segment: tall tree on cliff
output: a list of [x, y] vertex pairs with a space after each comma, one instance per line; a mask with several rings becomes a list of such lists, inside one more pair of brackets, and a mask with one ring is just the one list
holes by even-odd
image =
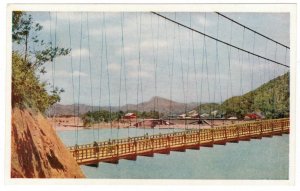
[[[50, 64], [57, 57], [67, 55], [72, 50], [65, 48], [60, 48], [56, 46], [54, 47], [51, 42], [46, 43], [43, 39], [40, 39], [38, 34], [44, 27], [38, 23], [34, 22], [31, 15], [20, 11], [14, 11], [12, 15], [12, 39], [13, 43], [12, 66], [12, 106], [27, 107], [33, 108], [43, 112], [52, 105], [60, 100], [59, 94], [63, 92], [64, 90], [54, 86], [52, 90], [49, 94], [46, 89], [46, 86], [51, 84], [45, 82], [41, 82], [38, 75], [46, 73], [45, 64]], [[29, 43], [36, 47], [34, 48], [29, 47]], [[19, 48], [23, 46], [23, 50]]]

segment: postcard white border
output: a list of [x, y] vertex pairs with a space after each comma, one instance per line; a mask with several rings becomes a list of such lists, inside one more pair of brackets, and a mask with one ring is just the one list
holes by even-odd
[[[296, 87], [296, 21], [296, 4], [70, 4], [10, 4], [7, 8], [7, 55], [6, 88], [6, 101], [7, 105], [6, 109], [5, 154], [5, 184], [43, 185], [46, 184], [59, 185], [72, 184], [89, 185], [93, 184], [110, 185], [149, 185], [147, 184], [156, 185], [234, 185], [293, 185], [295, 180], [295, 147], [296, 135], [295, 131], [296, 117]], [[173, 11], [190, 12], [211, 12], [215, 11], [224, 12], [290, 12], [290, 45], [291, 49], [290, 54], [290, 69], [291, 73], [290, 90], [290, 111], [291, 131], [290, 135], [289, 180], [164, 180], [142, 179], [131, 179], [127, 180], [119, 179], [10, 179], [10, 150], [11, 110], [10, 106], [11, 100], [11, 47], [11, 13], [13, 10], [32, 11], [106, 11], [117, 12], [122, 11], [126, 12], [139, 11], [164, 11], [169, 12]]]

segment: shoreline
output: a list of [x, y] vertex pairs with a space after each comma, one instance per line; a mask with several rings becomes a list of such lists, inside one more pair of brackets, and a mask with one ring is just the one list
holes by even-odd
[[[212, 126], [207, 124], [201, 124], [199, 127], [199, 124], [186, 124], [188, 125], [183, 124], [165, 125], [156, 125], [155, 127], [151, 127], [147, 126], [146, 127], [142, 126], [138, 127], [128, 124], [123, 124], [113, 123], [111, 128], [111, 126], [110, 123], [104, 123], [100, 124], [94, 124], [93, 126], [85, 127], [81, 125], [75, 126], [77, 125], [52, 125], [53, 128], [57, 131], [64, 131], [81, 130], [101, 129], [111, 129], [109, 128], [116, 129], [126, 129], [130, 128], [149, 129], [197, 129], [202, 128], [200, 129], [207, 128], [212, 128]], [[232, 123], [223, 123], [225, 124], [217, 123], [219, 124], [215, 124], [215, 128], [216, 127], [224, 125], [228, 125]], [[240, 122], [235, 122], [238, 123], [242, 123]]]

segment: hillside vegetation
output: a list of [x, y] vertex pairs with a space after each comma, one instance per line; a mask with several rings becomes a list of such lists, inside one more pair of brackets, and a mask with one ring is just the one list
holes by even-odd
[[280, 118], [289, 116], [289, 79], [290, 73], [285, 73], [287, 74], [282, 75], [264, 84], [258, 88], [241, 96], [236, 96], [229, 99], [223, 102], [221, 106], [221, 110], [225, 111], [226, 115], [236, 115], [237, 117], [241, 117], [250, 112], [260, 112], [267, 118]]
[[210, 113], [211, 111], [218, 110], [218, 115], [223, 115], [226, 117], [235, 116], [239, 118], [244, 118], [245, 114], [254, 112], [263, 114], [267, 118], [280, 118], [289, 116], [289, 73], [285, 73], [285, 74], [274, 79], [262, 85], [256, 89], [245, 94], [241, 96], [235, 96], [230, 98], [226, 100], [221, 104], [211, 103], [203, 104], [194, 109], [201, 110], [201, 113]]

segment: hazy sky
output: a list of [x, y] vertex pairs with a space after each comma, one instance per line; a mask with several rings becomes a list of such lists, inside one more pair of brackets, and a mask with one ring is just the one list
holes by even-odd
[[[134, 103], [148, 100], [155, 95], [170, 99], [170, 91], [172, 91], [172, 99], [181, 102], [218, 102], [234, 95], [240, 95], [287, 71], [287, 69], [265, 61], [224, 45], [201, 35], [190, 31], [155, 15], [150, 13], [117, 13], [87, 12], [65, 13], [31, 12], [34, 21], [39, 22], [44, 28], [39, 34], [39, 38], [56, 43], [60, 47], [70, 48], [70, 39], [72, 52], [69, 56], [60, 57], [55, 60], [55, 85], [66, 90], [62, 95], [61, 104], [67, 104], [78, 103], [98, 105], [109, 105], [109, 88], [110, 90], [111, 104], [115, 106], [119, 105], [119, 96], [121, 93], [120, 105], [126, 104], [126, 93], [127, 91], [127, 103]], [[267, 40], [219, 16], [215, 13], [160, 13], [166, 16], [191, 27], [227, 42], [255, 53], [289, 65], [289, 51], [280, 46], [276, 47], [275, 43]], [[223, 13], [227, 16], [255, 30], [288, 46], [290, 42], [289, 29], [289, 14], [283, 13]], [[46, 63], [47, 73], [40, 78], [52, 82], [52, 70], [51, 63]], [[122, 31], [121, 22], [123, 18], [123, 36], [124, 48], [122, 48]], [[71, 56], [72, 56], [74, 85], [72, 81]], [[155, 94], [155, 72], [157, 77], [157, 91]], [[80, 78], [80, 97], [79, 94], [79, 76]], [[173, 78], [170, 76], [173, 67]], [[125, 91], [125, 75], [127, 90]], [[69, 37], [69, 22], [71, 31]], [[81, 56], [81, 70], [79, 67]], [[136, 89], [139, 83], [139, 91]], [[75, 96], [73, 100], [73, 91]]]

